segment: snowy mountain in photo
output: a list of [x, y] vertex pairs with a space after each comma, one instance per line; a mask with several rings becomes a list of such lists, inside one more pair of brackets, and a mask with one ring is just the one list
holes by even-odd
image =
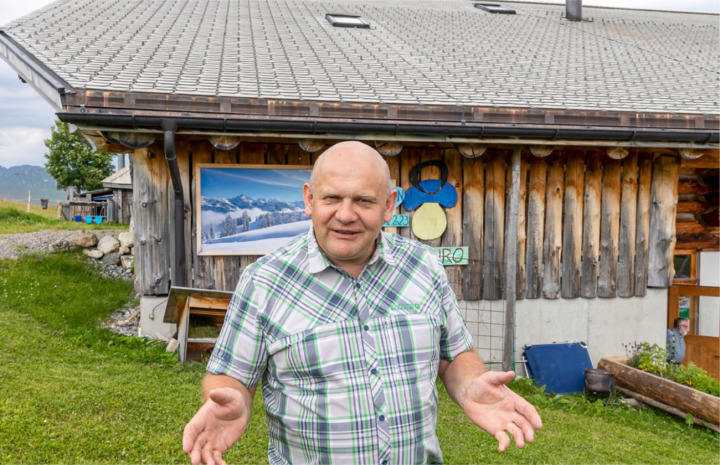
[[[304, 214], [304, 203], [300, 201], [291, 202], [274, 199], [255, 199], [246, 195], [239, 195], [231, 198], [220, 198], [202, 197], [201, 202], [202, 240], [203, 244], [217, 243], [217, 241], [251, 231], [262, 230], [276, 226], [308, 221], [308, 217]], [[239, 241], [236, 239], [228, 241], [231, 243]], [[288, 233], [284, 233], [286, 237]]]

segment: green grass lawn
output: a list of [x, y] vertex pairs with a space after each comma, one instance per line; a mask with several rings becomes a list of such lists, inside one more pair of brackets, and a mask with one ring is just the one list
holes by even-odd
[[[205, 367], [198, 364], [179, 366], [174, 355], [164, 353], [164, 344], [114, 335], [97, 327], [97, 321], [132, 300], [132, 284], [128, 281], [101, 278], [79, 253], [65, 253], [42, 256], [24, 256], [19, 261], [0, 260], [0, 464], [36, 463], [111, 463], [189, 463], [181, 448], [182, 428], [200, 405], [200, 384]], [[584, 402], [581, 396], [552, 397], [525, 380], [517, 380], [512, 387], [536, 404], [545, 424], [534, 442], [521, 451], [514, 448], [498, 454], [495, 440], [471, 424], [440, 386], [440, 412], [438, 431], [446, 463], [494, 463], [671, 464], [718, 464], [719, 435], [707, 429], [686, 424], [683, 420], [652, 409], [634, 409], [615, 404], [606, 408], [599, 402]], [[245, 435], [227, 456], [228, 463], [266, 463], [267, 433], [260, 395], [256, 396], [254, 417]]]
[[128, 225], [120, 224], [116, 223], [88, 224], [84, 222], [76, 222], [64, 221], [56, 218], [56, 210], [53, 206], [47, 210], [42, 210], [41, 207], [31, 206], [30, 212], [25, 212], [26, 208], [22, 205], [10, 202], [4, 200], [0, 200], [0, 234], [21, 233], [47, 229], [54, 230], [107, 230], [128, 229]]

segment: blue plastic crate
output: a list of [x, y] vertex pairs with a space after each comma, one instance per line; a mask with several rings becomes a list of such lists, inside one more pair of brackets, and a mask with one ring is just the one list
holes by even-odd
[[529, 376], [535, 380], [537, 384], [546, 386], [546, 392], [553, 392], [557, 394], [566, 394], [582, 392], [584, 387], [585, 369], [593, 368], [587, 347], [583, 342], [569, 342], [563, 343], [541, 344], [526, 346], [523, 355], [526, 361], [526, 366]]

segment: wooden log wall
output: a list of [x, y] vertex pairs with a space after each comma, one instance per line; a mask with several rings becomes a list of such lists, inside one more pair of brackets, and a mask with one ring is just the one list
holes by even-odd
[[[647, 286], [665, 287], [671, 283], [679, 156], [633, 151], [575, 148], [571, 150], [539, 151], [523, 150], [519, 185], [516, 298], [584, 298], [645, 296]], [[457, 297], [469, 300], [492, 300], [504, 298], [504, 252], [511, 186], [509, 171], [511, 149], [493, 148], [468, 153], [461, 148], [404, 146], [398, 155], [385, 157], [393, 179], [404, 189], [411, 187], [409, 176], [412, 167], [427, 160], [443, 160], [448, 168], [448, 182], [458, 190], [458, 202], [453, 208], [444, 208], [448, 225], [443, 237], [426, 243], [433, 246], [467, 246], [469, 253], [469, 265], [445, 268]], [[244, 269], [258, 258], [254, 256], [199, 256], [197, 252], [196, 183], [193, 167], [198, 163], [311, 165], [323, 151], [308, 152], [295, 142], [244, 142], [229, 152], [213, 148], [207, 140], [191, 140], [178, 144], [178, 154], [185, 191], [190, 283], [194, 287], [232, 291]], [[146, 296], [167, 293], [172, 250], [172, 190], [163, 154], [154, 146], [136, 151], [134, 159], [134, 209], [138, 249], [136, 265], [140, 289]], [[421, 179], [437, 179], [440, 171], [430, 166], [421, 172]], [[414, 238], [411, 227], [394, 229], [401, 236]], [[412, 218], [413, 214], [400, 207], [399, 212]]]

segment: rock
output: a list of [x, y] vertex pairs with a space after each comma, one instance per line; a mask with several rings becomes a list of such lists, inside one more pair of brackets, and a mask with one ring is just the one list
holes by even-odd
[[101, 265], [104, 267], [111, 266], [109, 265], [116, 266], [120, 261], [120, 256], [118, 252], [112, 252], [105, 254], [100, 260]]
[[124, 246], [121, 245], [118, 251], [121, 256], [130, 254], [130, 250], [132, 250], [128, 247]]
[[86, 248], [95, 247], [98, 243], [98, 237], [94, 234], [87, 234], [87, 235], [76, 237], [70, 240], [71, 242], [81, 247]]
[[134, 234], [131, 232], [123, 232], [118, 235], [118, 239], [122, 247], [132, 247], [134, 244]]
[[102, 237], [99, 241], [96, 248], [105, 254], [109, 254], [118, 250], [120, 246], [120, 242], [112, 236], [107, 235]]
[[122, 267], [127, 270], [131, 269], [134, 260], [134, 256], [130, 255], [124, 255], [120, 257], [120, 262]]
[[104, 254], [100, 251], [96, 249], [85, 249], [84, 248], [83, 253], [87, 256], [94, 259], [98, 259], [102, 258]]
[[65, 251], [74, 250], [79, 247], [75, 244], [66, 240], [60, 240], [53, 243], [49, 246], [49, 250], [53, 252]]

